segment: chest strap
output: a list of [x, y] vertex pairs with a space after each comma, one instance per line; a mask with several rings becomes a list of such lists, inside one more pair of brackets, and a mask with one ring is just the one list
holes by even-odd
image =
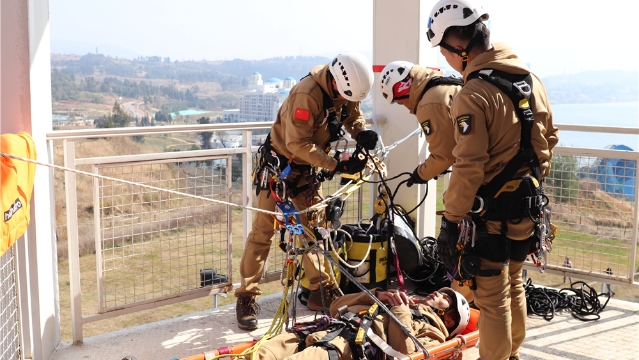
[[459, 78], [452, 76], [447, 77], [441, 76], [436, 76], [432, 78], [431, 78], [425, 88], [424, 93], [425, 93], [430, 89], [436, 86], [443, 85], [450, 85], [463, 86], [463, 80]]

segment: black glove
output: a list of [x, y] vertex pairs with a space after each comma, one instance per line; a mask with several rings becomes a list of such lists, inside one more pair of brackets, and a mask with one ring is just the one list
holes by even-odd
[[437, 239], [437, 251], [440, 259], [447, 269], [455, 269], [458, 262], [460, 253], [456, 248], [459, 237], [459, 231], [458, 224], [448, 221], [443, 215], [442, 217], [440, 233]]
[[340, 161], [334, 171], [334, 173], [340, 173], [355, 174], [360, 172], [365, 169], [366, 165], [366, 160], [360, 160], [357, 156], [352, 156], [348, 160]]
[[429, 181], [421, 178], [418, 173], [418, 168], [415, 169], [406, 183], [407, 187], [411, 187], [414, 184], [425, 184]]
[[334, 175], [334, 172], [331, 171], [326, 169], [322, 169], [317, 175], [317, 179], [319, 182], [323, 182], [327, 180], [332, 180]]
[[365, 130], [357, 134], [356, 138], [357, 144], [368, 150], [374, 150], [377, 144], [378, 140], [378, 135], [375, 131], [371, 130]]

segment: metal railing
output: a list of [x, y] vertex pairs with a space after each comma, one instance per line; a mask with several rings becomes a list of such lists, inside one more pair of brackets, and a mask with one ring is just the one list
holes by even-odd
[[[558, 234], [553, 243], [553, 250], [548, 256], [548, 265], [545, 272], [614, 284], [639, 286], [637, 275], [637, 254], [639, 215], [639, 198], [637, 186], [637, 164], [639, 160], [639, 151], [633, 151], [568, 147], [555, 147], [553, 154], [550, 174], [545, 181], [545, 190], [551, 201], [552, 222], [558, 227]], [[560, 130], [605, 133], [615, 133], [639, 135], [639, 128], [629, 128], [593, 126], [557, 125]], [[526, 267], [531, 270], [536, 267], [529, 262]]]
[[[73, 336], [74, 342], [82, 340], [82, 324], [115, 316], [227, 291], [232, 287], [233, 271], [237, 271], [232, 254], [242, 248], [242, 241], [251, 229], [252, 212], [242, 208], [242, 225], [235, 227], [231, 219], [235, 209], [184, 196], [163, 195], [158, 191], [98, 178], [93, 179], [90, 188], [78, 188], [75, 173], [65, 171], [65, 183]], [[112, 177], [213, 199], [223, 199], [245, 206], [251, 206], [254, 191], [251, 179], [254, 130], [269, 130], [270, 122], [87, 130], [83, 131], [57, 131], [48, 135], [49, 141], [62, 140], [66, 167], [81, 169], [96, 175]], [[548, 262], [547, 273], [565, 274], [612, 283], [639, 285], [635, 280], [638, 212], [636, 185], [633, 199], [610, 192], [608, 185], [614, 185], [610, 179], [602, 182], [597, 179], [599, 164], [615, 159], [626, 161], [620, 170], [626, 178], [632, 178], [632, 163], [635, 170], [639, 152], [557, 147], [545, 189], [552, 201], [553, 221], [560, 229]], [[122, 136], [143, 136], [230, 130], [241, 131], [242, 147], [232, 148], [76, 159], [74, 143], [80, 140]], [[93, 314], [84, 315], [80, 284], [80, 276], [78, 224], [88, 220], [78, 218], [77, 208], [90, 205], [93, 215], [93, 231], [82, 236], [91, 237], [95, 243], [98, 303]], [[342, 223], [353, 223], [368, 213], [366, 209], [368, 205], [361, 190], [349, 199]], [[275, 240], [266, 267], [263, 281], [279, 280], [279, 274], [284, 262], [284, 254], [277, 249]], [[199, 270], [213, 268], [227, 276], [226, 281], [202, 287]], [[234, 158], [241, 155], [241, 184], [233, 184], [228, 174], [233, 174]], [[337, 183], [324, 183], [324, 195], [337, 190]], [[78, 191], [90, 194], [90, 201], [78, 202]], [[572, 258], [573, 268], [562, 267], [566, 256]], [[241, 228], [241, 232], [233, 234], [232, 228]], [[639, 133], [638, 128], [629, 133]], [[232, 246], [234, 236], [238, 241]]]
[[[49, 134], [48, 141], [62, 140], [63, 147], [48, 147], [63, 150], [65, 190], [66, 226], [68, 245], [73, 341], [79, 342], [83, 340], [82, 324], [152, 308], [230, 291], [233, 287], [233, 272], [237, 272], [239, 265], [233, 263], [233, 254], [241, 254], [243, 242], [251, 227], [252, 214], [246, 207], [252, 203], [252, 156], [256, 148], [251, 130], [271, 128], [269, 123], [174, 126], [59, 132]], [[242, 130], [242, 147], [232, 148], [76, 158], [77, 142], [87, 139], [82, 146], [95, 147], [99, 138], [125, 136], [138, 136], [229, 131]], [[91, 304], [92, 295], [82, 289], [81, 276], [79, 248], [88, 242], [94, 242], [96, 262], [95, 290], [98, 304]], [[279, 279], [285, 256], [274, 243], [265, 271], [263, 282]], [[354, 222], [361, 217], [362, 201], [359, 191], [348, 199], [343, 220]], [[233, 247], [233, 207], [207, 200], [217, 200], [243, 205], [241, 233], [235, 235], [236, 241]], [[336, 191], [338, 179], [324, 184], [324, 194]], [[93, 175], [91, 180], [78, 183], [77, 172], [85, 177]], [[92, 218], [82, 218], [77, 209], [92, 213]], [[234, 177], [242, 177], [241, 186], [233, 186]], [[232, 169], [241, 165], [241, 176]], [[211, 279], [214, 272], [223, 277]], [[239, 154], [241, 161], [234, 161]]]
[[0, 258], [0, 360], [8, 360], [19, 359], [21, 353], [19, 311], [19, 305], [16, 274], [15, 249], [17, 245], [13, 244]]

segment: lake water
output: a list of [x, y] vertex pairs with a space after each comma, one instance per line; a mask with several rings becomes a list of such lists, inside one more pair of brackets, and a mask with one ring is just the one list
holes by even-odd
[[[631, 127], [635, 128], [639, 127], [639, 102], [624, 102], [622, 103], [603, 103], [581, 104], [557, 104], [551, 105], [553, 113], [553, 122], [556, 124], [566, 124]], [[615, 145], [622, 144], [628, 146], [634, 150], [639, 150], [639, 135], [631, 135], [566, 131], [560, 131], [559, 146], [567, 146], [602, 149], [609, 145]]]

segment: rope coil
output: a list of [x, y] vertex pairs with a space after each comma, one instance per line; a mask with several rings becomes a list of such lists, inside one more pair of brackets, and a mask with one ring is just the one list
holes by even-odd
[[[583, 321], [594, 321], [600, 319], [599, 313], [604, 310], [610, 298], [610, 293], [604, 293], [598, 294], [595, 289], [582, 281], [578, 281], [571, 283], [571, 287], [558, 290], [550, 288], [534, 286], [530, 277], [524, 286], [528, 313], [542, 317], [548, 321], [552, 320], [557, 311], [570, 310], [572, 316], [577, 319]], [[603, 305], [599, 299], [602, 296], [606, 298]]]

